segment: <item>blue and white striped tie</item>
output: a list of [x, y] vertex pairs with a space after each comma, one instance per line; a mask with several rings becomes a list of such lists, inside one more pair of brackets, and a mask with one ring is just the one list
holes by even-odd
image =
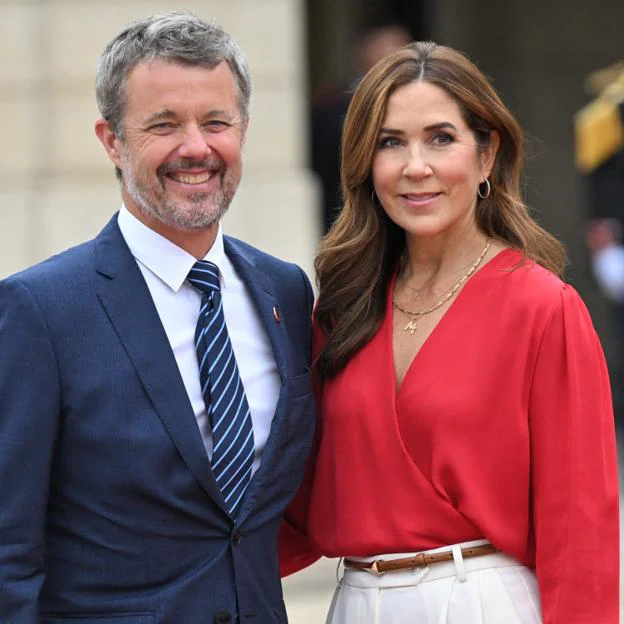
[[230, 515], [234, 516], [251, 477], [254, 454], [254, 438], [250, 411], [226, 325], [223, 309], [218, 267], [210, 261], [196, 261], [187, 279], [203, 296], [195, 336], [195, 340], [202, 391], [212, 430], [213, 445], [212, 466], [213, 474], [223, 494]]

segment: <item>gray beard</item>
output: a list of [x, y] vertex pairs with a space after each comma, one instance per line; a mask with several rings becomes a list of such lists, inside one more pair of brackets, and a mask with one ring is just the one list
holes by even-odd
[[[168, 200], [164, 192], [164, 183], [162, 198], [154, 198], [154, 201], [139, 188], [133, 175], [125, 173], [122, 178], [126, 187], [127, 192], [136, 203], [143, 213], [169, 227], [185, 230], [202, 230], [207, 229], [221, 220], [227, 211], [238, 186], [238, 181], [231, 185], [224, 184], [224, 177], [221, 173], [221, 186], [214, 194], [198, 193], [189, 196], [193, 209], [182, 210], [175, 201]], [[212, 195], [212, 204], [206, 211], [206, 202]]]

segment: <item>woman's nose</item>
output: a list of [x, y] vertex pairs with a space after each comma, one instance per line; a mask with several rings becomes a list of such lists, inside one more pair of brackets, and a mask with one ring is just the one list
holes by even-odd
[[404, 166], [403, 174], [408, 177], [421, 177], [429, 175], [433, 172], [425, 151], [421, 145], [411, 147], [407, 152], [407, 159]]

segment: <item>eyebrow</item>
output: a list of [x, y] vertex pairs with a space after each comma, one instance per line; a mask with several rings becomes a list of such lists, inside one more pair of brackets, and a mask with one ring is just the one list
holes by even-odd
[[[443, 129], [451, 129], [457, 132], [458, 131], [455, 125], [449, 122], [440, 122], [433, 124], [429, 125], [424, 128], [425, 131], [431, 131]], [[391, 128], [386, 128], [382, 127], [379, 132], [381, 134], [404, 135], [405, 133], [403, 130]]]
[[154, 122], [175, 117], [175, 115], [172, 110], [166, 109], [162, 110], [152, 114], [145, 119], [143, 123], [146, 125], [148, 125]]

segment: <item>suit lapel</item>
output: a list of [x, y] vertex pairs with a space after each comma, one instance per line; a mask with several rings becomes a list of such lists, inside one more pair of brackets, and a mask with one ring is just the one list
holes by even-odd
[[291, 376], [288, 336], [283, 323], [277, 321], [275, 311], [280, 309], [276, 293], [269, 276], [257, 267], [255, 256], [245, 250], [229, 237], [224, 237], [224, 245], [225, 251], [245, 285], [258, 312], [264, 328], [270, 341], [281, 382], [280, 391], [268, 438], [262, 453], [260, 467], [253, 476], [245, 494], [237, 520], [241, 524], [253, 508], [258, 493], [262, 491], [262, 485], [267, 473], [267, 469], [275, 456], [279, 445], [281, 426], [285, 413], [285, 404], [287, 400], [288, 380]]
[[245, 252], [230, 238], [224, 236], [224, 247], [225, 251], [245, 285], [259, 314], [263, 326], [269, 338], [282, 384], [282, 389], [288, 374], [287, 366], [288, 344], [287, 335], [282, 323], [277, 321], [275, 311], [279, 311], [279, 305], [273, 284], [265, 273], [257, 268], [254, 256]]
[[168, 340], [146, 284], [136, 263], [122, 236], [115, 216], [96, 240], [96, 268], [100, 276], [98, 296], [165, 428], [183, 459], [199, 483], [223, 510], [227, 513], [222, 494], [214, 479], [191, 405]]

